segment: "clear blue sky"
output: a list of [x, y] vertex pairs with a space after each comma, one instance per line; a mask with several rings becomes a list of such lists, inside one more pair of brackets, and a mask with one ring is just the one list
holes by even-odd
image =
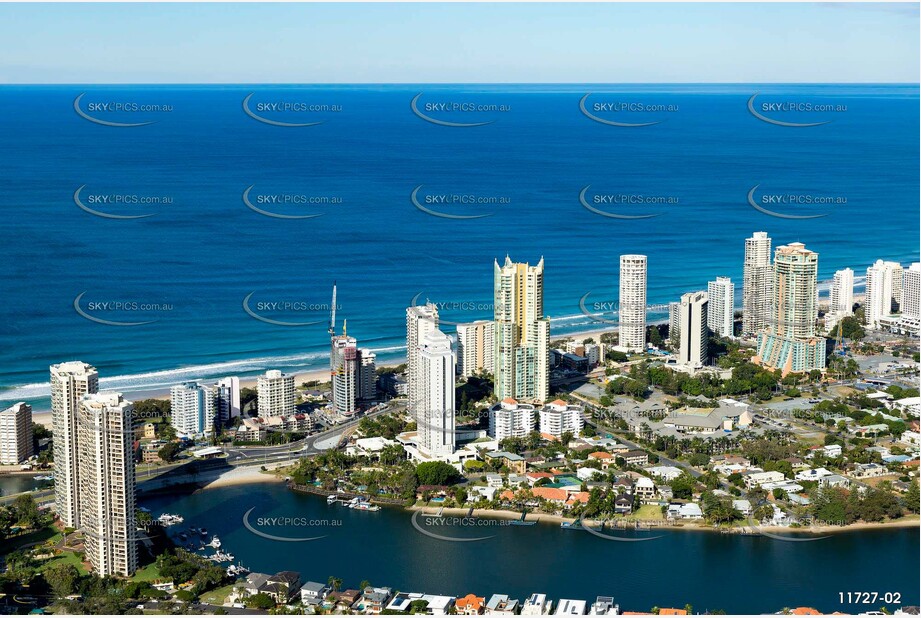
[[77, 83], [472, 82], [919, 82], [919, 12], [917, 4], [319, 4], [99, 4], [0, 4], [0, 83]]

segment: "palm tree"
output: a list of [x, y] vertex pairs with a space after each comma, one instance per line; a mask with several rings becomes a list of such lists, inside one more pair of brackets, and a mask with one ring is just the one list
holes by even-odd
[[342, 579], [331, 575], [328, 579], [328, 583], [332, 588], [334, 592], [338, 592], [340, 590], [342, 583]]

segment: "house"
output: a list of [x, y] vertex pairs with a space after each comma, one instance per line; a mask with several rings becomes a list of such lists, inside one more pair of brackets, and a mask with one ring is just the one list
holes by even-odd
[[477, 595], [471, 593], [463, 597], [456, 598], [455, 607], [458, 614], [465, 615], [478, 615], [484, 612], [485, 605], [485, 598], [476, 596]]
[[856, 464], [851, 474], [854, 478], [873, 478], [883, 476], [890, 474], [889, 470], [884, 466], [874, 463], [869, 463], [865, 464]]
[[510, 599], [508, 595], [500, 594], [493, 594], [487, 603], [484, 613], [486, 615], [513, 615], [517, 614], [518, 607], [519, 603], [517, 599]]
[[921, 434], [917, 431], [913, 431], [909, 430], [902, 433], [898, 441], [904, 444], [914, 446], [921, 446]]
[[737, 511], [745, 517], [752, 515], [753, 510], [752, 506], [749, 500], [745, 499], [733, 499], [732, 502], [732, 507]]
[[560, 599], [557, 604], [556, 608], [552, 615], [585, 615], [587, 605], [586, 601], [569, 599]]
[[529, 472], [525, 475], [527, 479], [529, 484], [533, 486], [542, 479], [547, 479], [552, 480], [555, 475], [547, 472]]
[[316, 605], [322, 602], [328, 596], [332, 589], [330, 585], [311, 581], [309, 581], [301, 586], [300, 592], [302, 605]]
[[502, 487], [503, 483], [503, 479], [501, 475], [497, 474], [486, 474], [486, 482], [489, 487], [498, 488]]
[[768, 483], [777, 483], [782, 482], [786, 479], [782, 472], [775, 471], [771, 471], [767, 472], [757, 472], [749, 474], [744, 478], [744, 482], [747, 489], [751, 489], [762, 486]]
[[587, 459], [595, 460], [600, 462], [602, 470], [607, 470], [609, 466], [614, 463], [614, 457], [612, 454], [602, 451], [598, 451], [589, 454]]
[[454, 597], [405, 592], [398, 592], [393, 597], [385, 609], [391, 612], [404, 613], [408, 613], [413, 602], [425, 603], [425, 612], [429, 615], [444, 615], [450, 613], [454, 602]]
[[851, 430], [855, 435], [863, 437], [872, 436], [874, 437], [889, 431], [889, 425], [880, 423], [861, 426], [857, 426]]
[[362, 592], [361, 603], [364, 607], [365, 613], [380, 614], [386, 607], [393, 595], [391, 588], [375, 587], [367, 586]]
[[672, 519], [681, 519], [685, 520], [694, 519], [701, 519], [703, 514], [699, 504], [691, 502], [684, 504], [672, 504], [668, 506], [667, 516]]
[[653, 466], [655, 467], [646, 468], [646, 472], [653, 476], [658, 478], [666, 482], [669, 482], [682, 475], [683, 471], [679, 468], [674, 466]]
[[598, 469], [589, 467], [581, 467], [576, 469], [576, 475], [578, 479], [585, 481], [590, 480], [596, 476], [603, 476], [604, 472]]
[[830, 445], [825, 445], [822, 449], [825, 456], [829, 458], [837, 458], [841, 456], [843, 451], [842, 446], [838, 444], [828, 444]]
[[688, 613], [686, 609], [668, 608], [660, 608], [658, 615], [662, 616], [665, 615], [687, 615]]
[[248, 596], [252, 596], [258, 594], [268, 581], [271, 576], [267, 574], [254, 572], [247, 575], [242, 585], [242, 589]]
[[843, 476], [834, 474], [819, 479], [819, 485], [822, 487], [835, 487], [848, 488], [850, 485], [850, 480]]
[[481, 498], [491, 501], [493, 500], [499, 488], [490, 486], [470, 486], [468, 489], [468, 501], [476, 501]]
[[590, 606], [588, 615], [619, 615], [619, 606], [614, 603], [613, 597], [598, 596], [595, 602]]
[[638, 479], [634, 487], [634, 491], [638, 498], [643, 501], [649, 501], [655, 499], [656, 491], [655, 483], [647, 477], [643, 477]]
[[507, 468], [511, 472], [518, 474], [525, 474], [527, 463], [524, 458], [516, 454], [504, 451], [492, 451], [485, 454], [485, 459], [488, 463], [494, 460], [499, 460], [502, 466]]
[[832, 474], [831, 472], [821, 466], [820, 468], [810, 469], [799, 472], [795, 475], [795, 480], [800, 481], [817, 481]]
[[633, 495], [629, 493], [624, 493], [616, 497], [614, 501], [614, 511], [618, 514], [630, 514], [633, 510], [635, 500]]
[[544, 615], [549, 613], [551, 605], [545, 594], [535, 593], [528, 597], [522, 606], [521, 615]]
[[264, 585], [260, 588], [259, 592], [263, 592], [269, 595], [277, 604], [286, 604], [299, 595], [300, 587], [300, 573], [292, 571], [281, 571], [269, 577]]
[[339, 592], [334, 592], [327, 597], [336, 601], [337, 606], [343, 609], [349, 609], [359, 601], [361, 597], [361, 592], [354, 589], [349, 589]]
[[640, 450], [633, 450], [623, 453], [621, 456], [627, 464], [637, 466], [645, 466], [649, 464], [648, 453]]
[[519, 474], [509, 474], [507, 478], [508, 485], [511, 487], [517, 487], [529, 484], [526, 476]]

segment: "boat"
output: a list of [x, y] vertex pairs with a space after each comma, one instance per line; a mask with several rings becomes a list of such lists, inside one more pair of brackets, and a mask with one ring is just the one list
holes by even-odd
[[206, 528], [204, 528], [204, 527], [200, 529], [200, 532], [201, 536], [206, 537], [208, 536], [208, 532]]
[[327, 504], [334, 504], [339, 501], [338, 496], [332, 494], [328, 496], [326, 500]]
[[368, 511], [378, 511], [382, 508], [380, 506], [371, 504], [367, 502], [358, 502], [353, 508], [357, 510]]
[[158, 518], [158, 522], [165, 527], [167, 527], [185, 522], [182, 516], [168, 513], [164, 513]]
[[184, 544], [188, 539], [188, 535], [187, 537], [186, 533], [183, 532], [178, 535], [179, 540], [183, 542]]
[[536, 525], [537, 521], [526, 521], [527, 511], [522, 511], [520, 519], [510, 521], [510, 525], [527, 526]]
[[54, 480], [54, 475], [52, 474], [48, 474], [50, 475], [41, 475], [34, 477], [34, 480], [41, 481], [50, 481]]
[[218, 550], [215, 554], [206, 557], [206, 559], [213, 561], [217, 563], [224, 562], [232, 562], [235, 558], [232, 554]]
[[226, 572], [227, 576], [232, 577], [236, 577], [247, 574], [251, 571], [242, 565], [231, 565], [227, 567]]
[[561, 529], [574, 530], [580, 530], [584, 529], [581, 520], [576, 520], [572, 522], [563, 522], [560, 524]]
[[214, 549], [219, 549], [222, 545], [220, 540], [217, 536], [213, 536], [211, 540], [207, 545], [209, 547], [216, 548]]

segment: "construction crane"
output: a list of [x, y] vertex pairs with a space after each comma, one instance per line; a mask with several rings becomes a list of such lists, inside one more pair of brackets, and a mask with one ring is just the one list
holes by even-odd
[[847, 348], [844, 344], [843, 339], [843, 330], [842, 326], [843, 320], [839, 320], [837, 327], [837, 331], [835, 341], [834, 352], [842, 357], [847, 356]]
[[332, 294], [331, 315], [328, 330], [328, 332], [331, 337], [335, 335], [336, 311], [336, 299], [337, 293], [336, 282], [334, 281], [332, 290]]

